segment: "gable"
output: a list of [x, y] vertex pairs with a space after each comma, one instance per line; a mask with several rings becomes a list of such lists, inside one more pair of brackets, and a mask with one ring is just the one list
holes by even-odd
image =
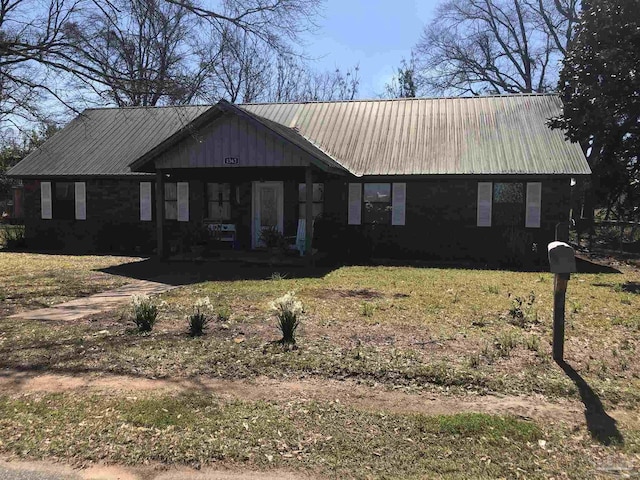
[[155, 157], [155, 167], [161, 169], [173, 168], [236, 167], [304, 167], [310, 164], [311, 156], [286, 140], [237, 115], [225, 114], [199, 130], [188, 133], [186, 137]]

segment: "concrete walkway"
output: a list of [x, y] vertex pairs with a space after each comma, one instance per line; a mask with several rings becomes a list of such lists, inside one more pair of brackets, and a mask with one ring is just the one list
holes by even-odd
[[61, 321], [74, 321], [95, 314], [103, 312], [128, 303], [134, 295], [155, 295], [177, 287], [176, 286], [154, 281], [142, 280], [134, 280], [130, 283], [118, 288], [56, 305], [46, 308], [22, 312], [13, 315], [8, 318]]

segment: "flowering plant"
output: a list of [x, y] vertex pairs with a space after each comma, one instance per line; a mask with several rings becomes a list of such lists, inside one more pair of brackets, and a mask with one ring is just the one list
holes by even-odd
[[283, 296], [271, 302], [270, 307], [278, 319], [278, 326], [283, 336], [279, 343], [292, 345], [296, 344], [295, 333], [300, 323], [299, 317], [304, 311], [302, 302], [297, 299], [294, 292], [290, 291]]

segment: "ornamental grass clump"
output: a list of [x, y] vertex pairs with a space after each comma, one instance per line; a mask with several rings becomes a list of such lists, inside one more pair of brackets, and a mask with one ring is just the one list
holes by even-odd
[[139, 332], [143, 333], [151, 331], [157, 319], [158, 311], [158, 307], [147, 295], [135, 295], [132, 300], [133, 314], [133, 320]]
[[208, 296], [197, 300], [194, 305], [194, 312], [188, 316], [189, 324], [189, 335], [193, 337], [203, 335], [206, 327], [210, 321], [210, 317], [208, 313], [213, 309]]
[[279, 343], [290, 346], [296, 344], [295, 334], [300, 322], [299, 316], [303, 313], [303, 303], [297, 299], [294, 292], [288, 292], [288, 293], [272, 302], [270, 306], [275, 313], [278, 320], [278, 327], [282, 333], [282, 338]]

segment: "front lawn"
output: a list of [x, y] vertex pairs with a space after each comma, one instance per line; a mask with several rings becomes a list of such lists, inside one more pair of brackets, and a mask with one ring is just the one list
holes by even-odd
[[98, 269], [140, 260], [138, 257], [107, 256], [88, 256], [55, 255], [7, 252], [0, 251], [0, 318], [28, 309], [43, 308], [78, 297], [100, 292], [128, 283], [129, 279], [100, 272]]
[[[147, 461], [195, 464], [222, 461], [268, 469], [272, 466], [308, 470], [335, 477], [412, 477], [425, 469], [443, 477], [516, 477], [590, 477], [599, 461], [614, 455], [626, 459], [640, 452], [640, 425], [627, 425], [613, 436], [600, 435], [592, 422], [594, 411], [607, 421], [605, 411], [635, 412], [640, 404], [640, 366], [636, 359], [640, 341], [640, 271], [622, 263], [619, 272], [573, 274], [568, 290], [566, 359], [577, 373], [571, 378], [552, 361], [550, 353], [553, 288], [553, 275], [543, 273], [400, 267], [343, 267], [318, 277], [295, 277], [303, 272], [245, 271], [231, 272], [225, 263], [210, 263], [200, 269], [226, 279], [180, 287], [157, 297], [161, 315], [151, 334], [135, 333], [126, 308], [108, 312], [74, 323], [3, 319], [0, 328], [0, 368], [10, 371], [81, 376], [115, 374], [168, 380], [218, 378], [235, 380], [269, 378], [277, 382], [347, 380], [360, 385], [434, 396], [462, 397], [488, 394], [542, 396], [553, 402], [603, 402], [588, 406], [589, 424], [570, 427], [552, 418], [542, 424], [496, 416], [464, 417], [457, 412], [441, 417], [372, 411], [308, 400], [216, 403], [216, 398], [128, 394], [117, 398], [102, 394], [19, 395], [7, 392], [0, 407], [5, 417], [0, 449], [14, 454], [132, 463]], [[296, 349], [285, 349], [275, 342], [280, 338], [269, 302], [293, 290], [305, 306]], [[189, 338], [186, 319], [198, 298], [210, 298], [213, 319], [203, 337]], [[105, 287], [91, 282], [92, 268], [118, 259], [94, 257], [96, 264], [69, 261], [64, 278], [81, 278], [85, 289]], [[44, 284], [48, 272], [56, 272], [56, 256], [48, 267], [44, 257], [35, 257], [44, 264], [29, 267], [36, 284]], [[54, 434], [69, 417], [75, 426], [67, 436]], [[99, 281], [123, 282], [127, 279], [100, 272]], [[19, 278], [12, 283], [19, 292], [28, 282]], [[55, 280], [63, 292], [68, 281]], [[31, 294], [24, 288], [25, 307]]]

